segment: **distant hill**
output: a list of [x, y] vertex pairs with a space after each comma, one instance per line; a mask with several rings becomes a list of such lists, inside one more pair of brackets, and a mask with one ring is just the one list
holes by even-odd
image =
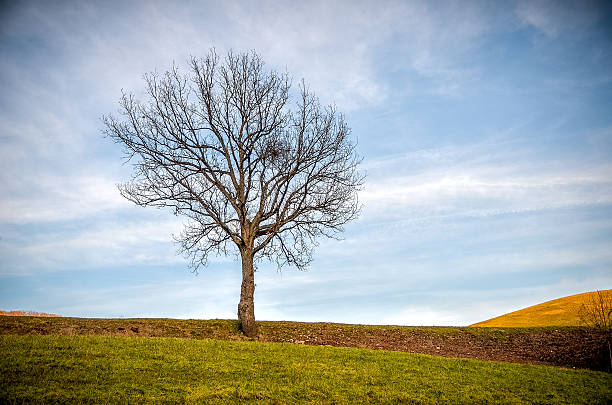
[[4, 311], [0, 310], [0, 316], [24, 316], [45, 317], [62, 317], [59, 315], [46, 313], [42, 313], [33, 311], [24, 311], [20, 310], [12, 311]]
[[[581, 305], [590, 303], [597, 291], [573, 295], [549, 301], [503, 315], [471, 325], [475, 327], [523, 327], [568, 326], [583, 326], [580, 316], [580, 309]], [[608, 290], [604, 290], [600, 292], [608, 300], [612, 299], [612, 289]]]

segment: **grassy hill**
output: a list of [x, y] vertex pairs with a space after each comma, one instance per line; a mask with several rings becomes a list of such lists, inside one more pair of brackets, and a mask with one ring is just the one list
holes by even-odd
[[500, 328], [408, 327], [286, 322], [258, 322], [260, 333], [256, 340], [246, 338], [239, 330], [237, 320], [115, 319], [56, 318], [0, 316], [0, 403], [337, 403], [612, 403], [612, 374], [596, 370], [609, 370], [608, 332], [591, 328]]
[[[537, 327], [560, 326], [582, 326], [583, 323], [580, 317], [580, 307], [584, 304], [588, 304], [597, 292], [586, 292], [588, 293], [577, 294], [545, 302], [474, 324], [470, 326], [477, 327]], [[608, 299], [612, 298], [612, 289], [600, 292]]]
[[112, 336], [30, 336], [0, 335], [0, 403], [275, 403], [590, 403], [610, 403], [612, 399], [612, 374], [586, 370], [575, 370], [544, 366], [452, 359], [425, 355], [378, 350], [263, 342], [173, 338], [136, 338]]

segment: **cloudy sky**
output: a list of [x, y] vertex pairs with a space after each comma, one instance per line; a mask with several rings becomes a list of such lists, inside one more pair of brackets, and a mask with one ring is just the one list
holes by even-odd
[[171, 240], [183, 222], [166, 211], [134, 206], [120, 196], [115, 185], [130, 178], [131, 166], [123, 164], [121, 149], [101, 134], [101, 115], [116, 112], [122, 89], [139, 93], [144, 89], [143, 73], [168, 69], [173, 62], [182, 67], [190, 55], [203, 56], [214, 46], [218, 52], [256, 50], [271, 69], [286, 70], [297, 80], [304, 78], [324, 103], [334, 103], [346, 116], [368, 177], [360, 198], [364, 206], [360, 218], [346, 227], [343, 241], [322, 240], [306, 273], [288, 268], [279, 273], [273, 264], [261, 263], [256, 274], [256, 319], [414, 325], [466, 325], [543, 301], [590, 290], [612, 288], [612, 9], [603, 2], [572, 1], [421, 1], [221, 2], [193, 1], [19, 1], [0, 4], [0, 309], [36, 310], [69, 316], [113, 317], [236, 318], [241, 268], [234, 256], [217, 258], [195, 276]]

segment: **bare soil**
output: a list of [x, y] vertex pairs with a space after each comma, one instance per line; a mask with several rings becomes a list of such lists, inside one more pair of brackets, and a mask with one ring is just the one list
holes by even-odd
[[[376, 326], [325, 323], [278, 322], [257, 322], [259, 330], [258, 340], [268, 342], [286, 342], [295, 344], [324, 345], [400, 351], [448, 357], [468, 358], [529, 364], [537, 364], [605, 371], [611, 372], [610, 342], [612, 337], [610, 331], [580, 327], [538, 328], [424, 327]], [[18, 317], [0, 317], [0, 334], [38, 335], [42, 334], [77, 335], [103, 335], [145, 337], [168, 337], [233, 340], [249, 340], [239, 330], [239, 322], [230, 320], [125, 319], [56, 318]]]
[[[529, 364], [538, 364], [606, 371], [610, 371], [610, 358], [608, 348], [611, 333], [600, 330], [584, 328], [411, 328], [394, 327], [359, 330], [344, 330], [332, 324], [323, 324], [319, 327], [311, 329], [304, 335], [298, 333], [298, 338], [306, 344], [342, 346], [401, 351], [448, 357], [468, 358]], [[275, 334], [266, 338], [273, 341], [284, 341], [282, 336]]]

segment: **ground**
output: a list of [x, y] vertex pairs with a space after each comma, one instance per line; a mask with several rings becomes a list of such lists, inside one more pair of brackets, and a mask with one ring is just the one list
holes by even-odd
[[[611, 336], [609, 331], [579, 327], [539, 328], [499, 328], [413, 327], [354, 325], [326, 323], [274, 322], [258, 322], [259, 334], [257, 340], [268, 342], [289, 342], [297, 344], [338, 346], [388, 350], [428, 354], [446, 357], [469, 358], [531, 364], [538, 364], [609, 371], [611, 363], [609, 347]], [[0, 317], [0, 334], [109, 335], [143, 337], [173, 337], [203, 339], [240, 340], [250, 340], [239, 332], [237, 321], [225, 320], [126, 319], [52, 318], [22, 317]]]

